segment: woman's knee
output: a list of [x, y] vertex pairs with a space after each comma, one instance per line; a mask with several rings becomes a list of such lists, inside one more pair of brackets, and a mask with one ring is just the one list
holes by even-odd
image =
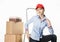
[[51, 36], [54, 38], [57, 39], [57, 36], [55, 34]]

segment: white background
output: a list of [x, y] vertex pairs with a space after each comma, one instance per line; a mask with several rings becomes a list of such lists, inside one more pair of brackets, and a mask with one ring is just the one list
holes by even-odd
[[[26, 9], [29, 8], [35, 8], [36, 4], [41, 3], [45, 6], [45, 15], [49, 18], [51, 22], [56, 35], [57, 35], [57, 42], [59, 42], [60, 40], [60, 0], [0, 0], [0, 42], [4, 42], [4, 37], [6, 36], [4, 36], [6, 33], [6, 21], [8, 21], [9, 17], [18, 17], [22, 18], [22, 19], [25, 24], [26, 20]], [[27, 39], [26, 42], [28, 42]], [[30, 16], [33, 14], [29, 15]], [[45, 30], [45, 32], [46, 32], [46, 31]]]

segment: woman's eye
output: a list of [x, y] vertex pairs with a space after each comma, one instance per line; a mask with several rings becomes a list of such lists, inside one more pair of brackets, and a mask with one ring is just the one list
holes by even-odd
[[38, 10], [43, 10], [41, 8]]

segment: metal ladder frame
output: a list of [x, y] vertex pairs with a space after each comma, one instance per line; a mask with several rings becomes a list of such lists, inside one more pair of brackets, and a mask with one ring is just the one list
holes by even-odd
[[[36, 8], [27, 8], [26, 10], [26, 23], [28, 20], [28, 12], [27, 11], [30, 9], [36, 10], [34, 9]], [[22, 42], [25, 42], [25, 38], [26, 34], [24, 32], [24, 41]]]

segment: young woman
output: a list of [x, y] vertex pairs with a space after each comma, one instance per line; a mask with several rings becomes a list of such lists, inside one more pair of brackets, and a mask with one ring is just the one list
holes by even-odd
[[[37, 4], [36, 9], [37, 15], [32, 17], [28, 22], [26, 22], [25, 26], [25, 30], [27, 34], [28, 39], [29, 37], [29, 42], [46, 42], [50, 41], [53, 42], [57, 42], [57, 38], [55, 34], [54, 36], [54, 32], [50, 21], [48, 18], [47, 19], [44, 13], [45, 10], [43, 5], [41, 4]], [[43, 35], [43, 31], [46, 26], [48, 27], [50, 34], [51, 35], [47, 35], [45, 36]], [[29, 35], [28, 27], [30, 23], [33, 23], [33, 29], [31, 34]]]

